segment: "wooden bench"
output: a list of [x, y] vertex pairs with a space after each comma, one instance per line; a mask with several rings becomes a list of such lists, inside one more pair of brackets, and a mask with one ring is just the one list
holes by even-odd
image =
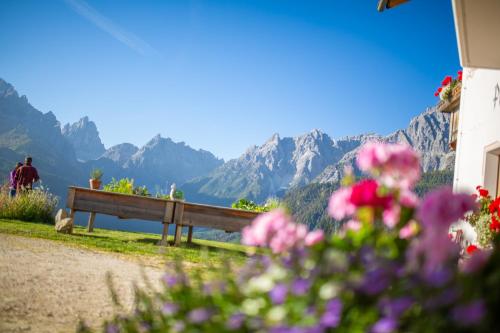
[[183, 226], [188, 226], [188, 242], [192, 242], [193, 227], [204, 227], [222, 230], [229, 232], [239, 232], [256, 218], [259, 213], [222, 207], [197, 204], [176, 200], [170, 200], [141, 196], [116, 193], [77, 187], [69, 187], [66, 206], [70, 209], [70, 217], [74, 218], [75, 212], [89, 212], [88, 231], [92, 232], [96, 214], [101, 214], [115, 216], [121, 219], [137, 219], [163, 222], [162, 238], [159, 244], [166, 245], [169, 224], [175, 224], [174, 245], [180, 245]]

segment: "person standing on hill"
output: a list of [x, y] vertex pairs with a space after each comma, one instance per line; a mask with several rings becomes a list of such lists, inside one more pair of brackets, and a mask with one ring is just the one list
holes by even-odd
[[23, 190], [31, 190], [34, 182], [36, 182], [40, 179], [36, 168], [32, 166], [32, 159], [29, 155], [25, 160], [25, 165], [19, 168], [16, 173], [17, 189], [18, 191]]
[[18, 162], [15, 167], [10, 173], [9, 178], [9, 196], [10, 198], [14, 198], [16, 194], [17, 190], [17, 186], [16, 173], [19, 168], [24, 165], [20, 162]]

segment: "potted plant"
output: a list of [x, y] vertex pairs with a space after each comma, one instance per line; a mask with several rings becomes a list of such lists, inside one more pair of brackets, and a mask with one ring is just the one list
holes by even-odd
[[101, 179], [103, 175], [103, 173], [101, 169], [96, 168], [94, 169], [93, 169], [90, 175], [90, 181], [89, 179], [90, 187], [90, 188], [96, 190], [100, 188], [101, 184]]

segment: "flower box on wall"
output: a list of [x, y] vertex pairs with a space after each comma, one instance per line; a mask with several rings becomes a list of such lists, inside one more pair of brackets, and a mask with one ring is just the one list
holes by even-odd
[[460, 82], [456, 84], [456, 85], [452, 90], [450, 95], [448, 99], [445, 99], [440, 101], [437, 106], [437, 111], [441, 112], [450, 113], [451, 113], [458, 110], [460, 104], [461, 88], [462, 86]]

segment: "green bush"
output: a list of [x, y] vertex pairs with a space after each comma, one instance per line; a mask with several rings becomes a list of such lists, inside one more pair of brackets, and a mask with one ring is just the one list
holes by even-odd
[[[184, 192], [180, 190], [176, 190], [174, 194], [174, 199], [179, 200], [183, 200], [185, 199]], [[156, 198], [164, 199], [169, 200], [171, 199], [169, 194], [163, 194], [160, 192], [156, 194]]]
[[117, 180], [114, 178], [112, 178], [111, 182], [105, 185], [103, 188], [104, 191], [124, 194], [144, 196], [150, 196], [150, 194], [145, 186], [134, 186], [134, 179], [124, 178]]
[[0, 218], [11, 219], [15, 219], [24, 221], [28, 221], [50, 223], [54, 221], [53, 216], [58, 203], [58, 198], [43, 188], [38, 188], [31, 191], [18, 193], [14, 198], [10, 198], [7, 191], [1, 191], [0, 196]]

